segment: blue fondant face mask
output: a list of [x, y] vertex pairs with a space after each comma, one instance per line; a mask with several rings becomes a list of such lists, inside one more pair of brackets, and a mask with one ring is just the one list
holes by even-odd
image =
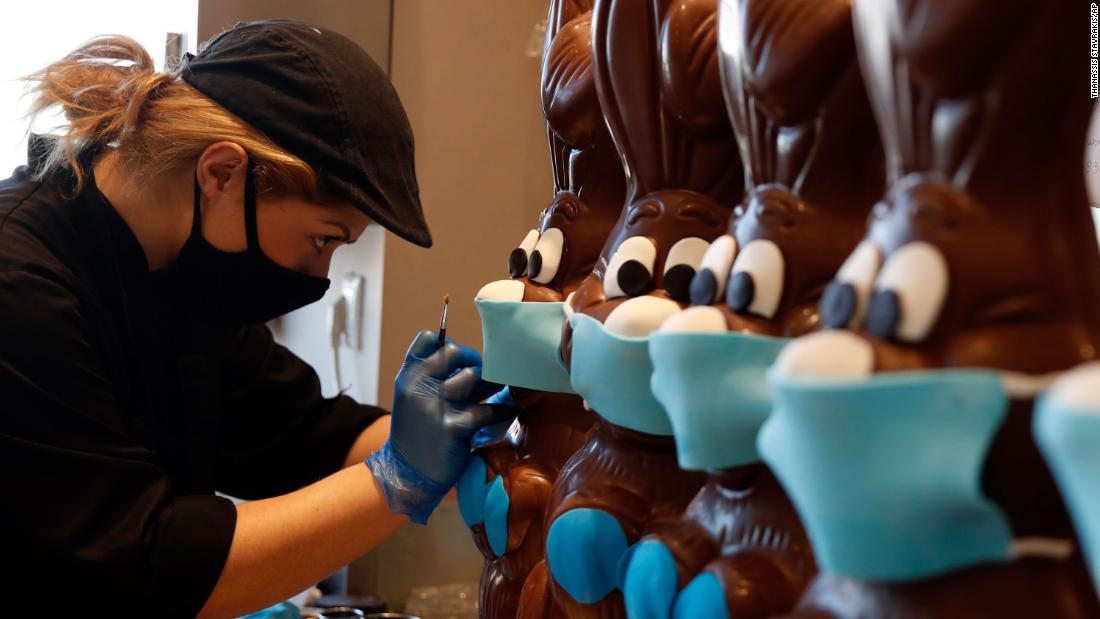
[[562, 362], [560, 354], [561, 331], [564, 318], [563, 302], [530, 302], [498, 301], [477, 299], [475, 303], [481, 317], [483, 332], [484, 363], [482, 377], [493, 382], [543, 391], [571, 393], [570, 378]]
[[573, 390], [584, 398], [594, 411], [612, 423], [636, 431], [656, 435], [671, 436], [673, 432], [668, 417], [650, 389], [650, 381], [653, 369], [648, 350], [649, 338], [627, 338], [608, 332], [603, 324], [589, 316], [577, 313], [572, 318], [573, 334], [571, 364]]
[[786, 376], [773, 371], [768, 375], [775, 407], [759, 434], [758, 449], [790, 494], [808, 530], [819, 565], [828, 571], [862, 579], [890, 581], [924, 578], [976, 563], [1009, 559], [1012, 534], [1006, 516], [981, 492], [981, 472], [986, 453], [1006, 412], [1009, 399], [997, 372], [986, 370], [949, 370], [878, 374], [861, 381], [825, 381]]
[[1036, 439], [1057, 481], [1074, 521], [1085, 554], [1089, 561], [1096, 590], [1100, 594], [1100, 412], [1093, 410], [1081, 410], [1061, 402], [1048, 393], [1038, 400], [1034, 422]]
[[756, 439], [759, 428], [771, 411], [771, 399], [765, 374], [788, 339], [730, 332], [722, 334], [706, 333], [655, 333], [651, 338], [649, 349], [654, 371], [651, 381], [652, 391], [667, 412], [675, 435], [679, 464], [683, 469], [696, 470], [728, 468], [757, 461]]

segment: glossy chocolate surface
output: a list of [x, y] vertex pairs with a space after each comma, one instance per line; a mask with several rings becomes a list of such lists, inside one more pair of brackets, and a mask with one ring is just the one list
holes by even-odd
[[541, 98], [553, 175], [554, 195], [539, 216], [538, 231], [543, 234], [552, 227], [560, 230], [564, 238], [559, 267], [553, 278], [542, 285], [528, 276], [515, 277], [525, 283], [524, 301], [563, 301], [592, 269], [608, 236], [620, 213], [625, 189], [625, 179], [621, 162], [611, 140], [598, 103], [592, 64], [591, 32], [592, 20], [592, 0], [554, 0], [550, 3], [542, 68]]
[[[775, 243], [783, 257], [781, 282], [755, 281], [755, 287], [778, 286], [782, 289], [777, 310], [770, 317], [731, 309], [725, 295], [715, 300], [731, 331], [776, 336], [798, 336], [819, 326], [818, 301], [825, 287], [861, 237], [869, 211], [884, 187], [882, 153], [856, 59], [849, 2], [845, 0], [722, 0], [719, 9], [719, 55], [728, 111], [744, 163], [748, 192], [728, 228], [739, 249], [760, 238]], [[681, 587], [702, 571], [710, 571], [724, 588], [731, 617], [764, 618], [790, 610], [817, 571], [798, 513], [763, 462], [711, 473], [707, 483], [677, 524], [657, 536], [676, 557]], [[712, 275], [729, 279], [728, 272]]]
[[[622, 204], [625, 182], [621, 163], [613, 147], [597, 101], [592, 67], [591, 36], [592, 5], [590, 0], [552, 0], [549, 9], [542, 67], [541, 95], [554, 182], [554, 194], [549, 205], [539, 214], [539, 233], [555, 228], [562, 232], [563, 242], [556, 275], [544, 284], [526, 276], [516, 277], [524, 283], [523, 302], [561, 302], [592, 269]], [[540, 392], [512, 387], [511, 391], [520, 413], [505, 440], [479, 448], [475, 453], [485, 461], [488, 482], [501, 475], [509, 498], [507, 549], [499, 558], [491, 549], [483, 525], [473, 527], [474, 540], [486, 560], [479, 589], [482, 617], [515, 617], [521, 590], [530, 571], [543, 558], [547, 504], [551, 487], [565, 461], [586, 440], [596, 420], [576, 395]], [[523, 256], [523, 266], [537, 262], [538, 258]]]
[[705, 572], [711, 572], [723, 586], [730, 617], [760, 618], [771, 617], [791, 609], [817, 571], [810, 545], [797, 513], [778, 482], [764, 464], [753, 464], [709, 475], [706, 483], [689, 505], [682, 518], [657, 526], [655, 535], [675, 557], [682, 587], [696, 575]]
[[724, 0], [720, 9], [720, 58], [729, 112], [745, 166], [748, 191], [728, 229], [741, 249], [753, 240], [764, 239], [776, 243], [784, 258], [782, 293], [774, 316], [762, 316], [746, 311], [733, 311], [723, 298], [714, 304], [725, 312], [729, 330], [794, 337], [818, 327], [817, 303], [824, 289], [862, 235], [870, 209], [883, 190], [884, 176], [881, 146], [857, 62], [849, 0]]
[[[716, 0], [598, 0], [594, 6], [593, 31], [594, 70], [600, 106], [627, 174], [627, 194], [618, 219], [595, 266], [573, 296], [572, 308], [602, 320], [631, 298], [646, 295], [669, 298], [664, 288], [665, 262], [674, 243], [693, 236], [709, 242], [721, 234], [743, 191], [742, 171], [723, 101], [717, 60]], [[594, 435], [570, 460], [555, 483], [549, 522], [567, 511], [580, 508], [598, 509], [613, 515], [632, 544], [660, 522], [677, 518], [702, 484], [703, 475], [679, 470], [672, 438], [639, 433], [602, 421]], [[621, 593], [617, 590], [594, 604], [581, 604], [564, 591], [544, 569], [535, 569], [521, 603], [523, 617], [626, 617]], [[624, 240], [644, 236], [654, 245], [656, 256], [628, 295], [609, 299], [603, 283], [609, 264]], [[569, 362], [572, 330], [566, 325], [563, 335], [563, 356]]]
[[[874, 209], [866, 238], [878, 247], [885, 262], [915, 242], [925, 242], [941, 253], [950, 279], [945, 296], [926, 330], [905, 336], [896, 326], [908, 313], [924, 311], [910, 288], [871, 304], [866, 321], [852, 326], [872, 346], [876, 372], [927, 368], [984, 367], [1038, 375], [1064, 370], [1096, 357], [1100, 338], [1100, 266], [1080, 165], [1092, 101], [1074, 60], [1088, 55], [1086, 7], [1074, 2], [886, 0], [856, 0], [854, 8], [859, 54], [886, 150], [891, 189]], [[932, 579], [886, 585], [852, 580], [833, 575], [820, 575], [793, 616], [861, 618], [928, 617], [1097, 617], [1100, 610], [1077, 553], [1066, 559], [1030, 557], [995, 565], [981, 565]], [[986, 459], [981, 487], [1006, 513], [1017, 537], [1038, 536], [1073, 540], [1065, 509], [1031, 438], [1032, 397], [1019, 393]]]
[[532, 569], [543, 560], [547, 505], [551, 497], [551, 489], [565, 462], [591, 436], [596, 416], [584, 409], [580, 398], [574, 395], [526, 390], [512, 387], [512, 392], [520, 413], [508, 433], [501, 441], [482, 446], [474, 452], [485, 461], [488, 481], [502, 475], [509, 499], [507, 548], [504, 555], [498, 556], [491, 550], [483, 525], [473, 527], [474, 540], [486, 560], [480, 587], [480, 605], [483, 617], [514, 617], [518, 609], [521, 590]]
[[[640, 433], [600, 421], [594, 433], [566, 464], [553, 487], [548, 519], [551, 523], [564, 512], [579, 508], [602, 510], [616, 517], [631, 544], [652, 531], [662, 523], [676, 520], [703, 483], [704, 475], [680, 470], [677, 465], [674, 445], [670, 438]], [[596, 604], [582, 604], [575, 600], [542, 571], [536, 570], [531, 576], [539, 580], [526, 588], [520, 605], [522, 617], [626, 618], [621, 591], [616, 590]]]

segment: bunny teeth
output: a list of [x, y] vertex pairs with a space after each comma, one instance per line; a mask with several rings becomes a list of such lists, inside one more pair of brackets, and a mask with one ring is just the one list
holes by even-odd
[[822, 331], [796, 339], [782, 349], [774, 365], [775, 371], [784, 375], [816, 379], [858, 379], [870, 377], [874, 366], [874, 354], [871, 345], [863, 339], [848, 331]]
[[479, 291], [475, 298], [479, 300], [504, 301], [522, 301], [524, 295], [525, 289], [523, 282], [515, 280], [498, 280], [485, 285]]
[[660, 333], [724, 333], [728, 330], [725, 317], [721, 310], [711, 306], [695, 306], [673, 315], [663, 322], [660, 328]]
[[1093, 414], [1100, 414], [1100, 362], [1090, 362], [1079, 366], [1064, 373], [1052, 385], [1049, 392], [1049, 397], [1063, 407], [1089, 412]]
[[671, 316], [681, 311], [679, 305], [672, 301], [652, 296], [643, 296], [628, 300], [614, 309], [605, 321], [604, 326], [607, 331], [623, 337], [645, 337], [660, 327], [661, 323]]

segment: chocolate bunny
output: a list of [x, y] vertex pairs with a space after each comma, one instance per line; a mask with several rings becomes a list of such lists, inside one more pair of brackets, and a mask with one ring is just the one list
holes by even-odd
[[823, 294], [819, 314], [827, 330], [797, 339], [782, 351], [770, 375], [774, 408], [759, 435], [758, 448], [798, 507], [822, 570], [790, 617], [876, 618], [1096, 617], [1100, 614], [1065, 507], [1031, 434], [1034, 397], [1063, 371], [1095, 358], [1100, 347], [1100, 264], [1080, 167], [1091, 102], [1077, 66], [1088, 50], [1082, 8], [1070, 2], [889, 0], [856, 0], [853, 9], [858, 54], [886, 152], [890, 189], [873, 209], [867, 233]]
[[594, 435], [566, 464], [555, 483], [550, 505], [545, 564], [531, 574], [520, 605], [522, 617], [625, 617], [616, 570], [627, 549], [661, 519], [677, 517], [703, 481], [701, 475], [679, 470], [667, 418], [649, 390], [650, 367], [645, 336], [688, 300], [689, 284], [708, 243], [723, 232], [732, 206], [743, 194], [741, 167], [723, 105], [718, 72], [714, 0], [680, 2], [643, 0], [596, 0], [593, 21], [594, 67], [600, 104], [627, 174], [627, 194], [621, 215], [593, 271], [567, 303], [562, 353], [571, 365], [572, 385], [601, 418]]
[[623, 587], [631, 618], [712, 617], [762, 618], [790, 610], [817, 570], [809, 542], [792, 504], [756, 451], [754, 437], [771, 408], [764, 375], [788, 337], [800, 336], [818, 326], [817, 302], [835, 272], [859, 240], [871, 207], [884, 190], [882, 152], [857, 62], [848, 0], [722, 0], [719, 9], [719, 48], [727, 106], [744, 162], [748, 191], [726, 234], [711, 245], [691, 286], [692, 308], [668, 318], [650, 342], [654, 392], [671, 416], [681, 468], [709, 471], [707, 482], [679, 520], [662, 526], [634, 550]]
[[489, 283], [478, 293], [477, 304], [483, 321], [485, 348], [485, 377], [507, 384], [519, 413], [505, 438], [479, 447], [458, 485], [460, 508], [486, 561], [481, 581], [480, 606], [483, 617], [515, 617], [521, 588], [533, 567], [543, 558], [546, 508], [551, 487], [565, 461], [587, 438], [596, 418], [571, 391], [559, 354], [563, 299], [589, 274], [621, 209], [625, 188], [624, 173], [599, 109], [591, 66], [591, 1], [554, 0], [550, 3], [543, 59], [541, 93], [554, 180], [554, 197], [539, 216], [540, 223], [511, 254], [508, 261], [510, 279]]

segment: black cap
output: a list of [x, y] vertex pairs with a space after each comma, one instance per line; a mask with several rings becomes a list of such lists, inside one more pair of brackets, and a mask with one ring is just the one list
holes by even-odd
[[413, 134], [400, 100], [383, 70], [355, 42], [333, 31], [294, 20], [265, 20], [241, 23], [211, 39], [196, 56], [188, 56], [180, 77], [199, 91], [268, 136], [278, 146], [308, 163], [317, 171], [323, 187], [335, 197], [348, 201], [381, 225], [401, 237], [425, 248], [433, 243], [422, 211], [415, 171]]

